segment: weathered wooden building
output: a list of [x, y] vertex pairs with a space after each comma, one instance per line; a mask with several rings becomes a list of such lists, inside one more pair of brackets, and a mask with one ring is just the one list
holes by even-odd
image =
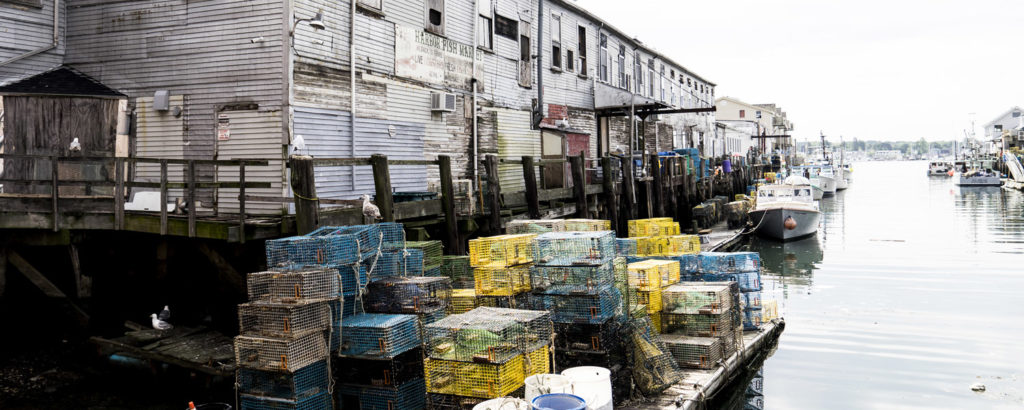
[[[126, 156], [180, 159], [271, 159], [271, 164], [247, 175], [247, 180], [270, 183], [270, 188], [253, 189], [247, 193], [269, 197], [290, 196], [285, 158], [295, 150], [316, 157], [350, 158], [385, 152], [392, 159], [430, 159], [449, 154], [459, 187], [479, 186], [479, 158], [488, 153], [515, 160], [525, 155], [556, 159], [583, 151], [588, 158], [632, 149], [652, 152], [697, 145], [714, 132], [714, 85], [569, 0], [360, 0], [348, 1], [304, 0], [199, 1], [177, 0], [102, 1], [90, 0], [0, 0], [0, 17], [33, 23], [0, 33], [26, 50], [34, 46], [12, 31], [32, 32], [38, 41], [54, 8], [57, 46], [0, 67], [0, 82], [16, 81], [63, 64], [125, 96], [127, 120]], [[374, 190], [370, 167], [342, 165], [316, 168], [317, 192], [320, 198], [351, 199]], [[397, 191], [423, 191], [437, 187], [437, 168], [418, 165], [392, 166], [390, 183]], [[238, 202], [237, 190], [202, 191], [199, 205], [213, 202], [227, 212]], [[523, 185], [522, 166], [502, 164], [502, 189], [515, 190]], [[217, 181], [237, 179], [238, 168], [205, 166], [198, 170], [200, 178]], [[539, 178], [545, 187], [567, 186], [569, 171], [549, 166]], [[269, 201], [246, 205], [250, 214], [278, 214], [289, 211], [286, 205]], [[154, 180], [160, 176], [157, 164], [140, 164], [130, 171], [136, 180]], [[172, 163], [170, 172], [184, 172]]]

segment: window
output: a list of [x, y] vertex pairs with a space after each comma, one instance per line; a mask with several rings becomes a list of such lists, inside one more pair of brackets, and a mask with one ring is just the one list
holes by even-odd
[[655, 97], [655, 74], [654, 69], [655, 65], [653, 59], [648, 59], [648, 97]]
[[644, 89], [643, 86], [643, 79], [642, 60], [640, 56], [639, 52], [634, 52], [634, 68], [635, 88], [634, 93], [642, 94]]
[[601, 81], [607, 83], [609, 80], [608, 52], [607, 47], [607, 36], [603, 32], [600, 36], [599, 44], [600, 48], [599, 65], [599, 76]]
[[496, 35], [507, 38], [514, 41], [518, 40], [518, 21], [516, 20], [499, 15], [495, 15], [495, 29], [494, 31]]
[[426, 22], [425, 27], [427, 31], [439, 35], [444, 36], [445, 30], [445, 17], [444, 0], [426, 0]]
[[552, 14], [550, 19], [551, 25], [550, 29], [551, 37], [551, 66], [554, 68], [562, 68], [561, 38], [561, 22], [560, 15]]
[[522, 21], [519, 24], [519, 43], [520, 47], [519, 70], [519, 85], [525, 87], [532, 87], [532, 67], [530, 31], [530, 23]]
[[665, 71], [665, 65], [661, 63], [660, 68], [659, 84], [660, 94], [660, 100], [665, 102], [666, 98], [666, 92], [664, 79]]
[[575, 62], [574, 57], [575, 59], [574, 53], [572, 49], [566, 49], [566, 59], [565, 63], [566, 71], [573, 72], [575, 69]]
[[494, 33], [493, 20], [494, 15], [491, 0], [477, 0], [478, 14], [479, 20], [477, 26], [478, 31], [477, 36], [477, 45], [488, 50], [493, 50], [493, 37]]
[[740, 110], [739, 113], [739, 118], [745, 118], [745, 110]]
[[378, 12], [382, 11], [382, 0], [358, 0], [357, 5], [361, 7], [370, 9]]
[[582, 26], [578, 26], [578, 42], [579, 74], [585, 76], [588, 74], [587, 63], [587, 45], [586, 28]]
[[618, 59], [618, 67], [617, 65], [618, 72], [619, 88], [626, 88], [627, 86], [626, 82], [625, 59], [625, 46], [621, 44], [619, 48]]

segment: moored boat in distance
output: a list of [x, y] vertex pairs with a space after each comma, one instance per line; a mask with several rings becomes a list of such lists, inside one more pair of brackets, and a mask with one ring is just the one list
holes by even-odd
[[756, 234], [773, 239], [784, 241], [805, 237], [816, 233], [820, 216], [817, 202], [813, 198], [812, 187], [809, 179], [799, 176], [791, 176], [786, 178], [782, 184], [763, 185], [758, 188], [755, 208], [749, 214]]
[[985, 161], [973, 159], [965, 161], [958, 161], [954, 177], [954, 184], [961, 187], [971, 187], [1002, 186], [1002, 181], [998, 173], [994, 171], [994, 161]]
[[954, 165], [947, 161], [930, 161], [928, 171], [928, 176], [948, 177], [952, 176], [953, 166]]
[[837, 190], [837, 184], [831, 166], [827, 165], [813, 165], [810, 170], [810, 184], [820, 187], [823, 192], [823, 197], [827, 197], [834, 196]]

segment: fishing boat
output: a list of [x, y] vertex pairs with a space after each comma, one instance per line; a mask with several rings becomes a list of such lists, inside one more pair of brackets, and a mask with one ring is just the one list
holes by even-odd
[[952, 176], [953, 166], [954, 165], [947, 161], [930, 161], [928, 171], [928, 176], [934, 176], [945, 177]]
[[962, 162], [958, 169], [955, 169], [954, 184], [961, 187], [971, 187], [1002, 186], [1002, 181], [998, 173], [994, 171], [994, 161], [985, 161], [974, 159], [970, 159]]
[[846, 190], [849, 186], [848, 180], [845, 175], [845, 171], [843, 167], [839, 166], [834, 168], [834, 177], [836, 185], [836, 191]]
[[821, 187], [823, 197], [827, 197], [834, 196], [837, 190], [836, 180], [830, 165], [816, 165], [811, 167], [809, 180], [811, 185]]
[[817, 202], [813, 198], [811, 183], [807, 178], [795, 175], [786, 178], [782, 184], [763, 185], [758, 188], [757, 193], [756, 206], [749, 214], [754, 227], [754, 232], [762, 236], [783, 241], [791, 240], [812, 235], [816, 233], [820, 217], [820, 213]]

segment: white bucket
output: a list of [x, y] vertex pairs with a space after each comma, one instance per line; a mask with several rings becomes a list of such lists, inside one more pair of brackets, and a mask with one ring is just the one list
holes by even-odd
[[531, 406], [528, 402], [522, 399], [510, 397], [501, 397], [503, 398], [498, 398], [487, 400], [478, 404], [473, 407], [473, 410], [530, 410]]
[[527, 377], [524, 381], [525, 385], [525, 397], [528, 402], [532, 402], [532, 399], [540, 395], [554, 393], [573, 393], [571, 380], [566, 376], [558, 374], [538, 374]]
[[561, 374], [569, 378], [572, 383], [574, 389], [574, 393], [587, 401], [588, 409], [595, 410], [609, 410], [613, 409], [613, 405], [612, 390], [610, 376], [610, 370], [602, 367], [590, 366], [581, 366], [563, 370]]

